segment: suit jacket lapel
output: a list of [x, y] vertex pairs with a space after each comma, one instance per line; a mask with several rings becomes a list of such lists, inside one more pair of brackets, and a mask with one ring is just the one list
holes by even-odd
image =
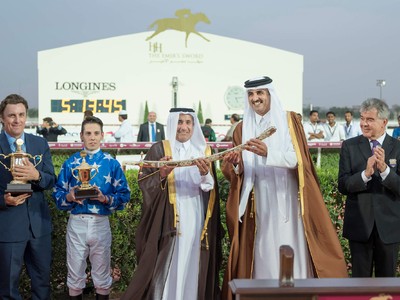
[[393, 150], [394, 145], [393, 140], [394, 139], [387, 134], [383, 142], [383, 144], [382, 146], [385, 151], [385, 161], [388, 161], [390, 157], [391, 153]]
[[146, 136], [147, 134], [147, 137], [145, 136], [145, 140], [149, 141], [150, 139], [149, 124], [149, 122], [146, 122], [145, 131]]
[[32, 143], [30, 141], [30, 136], [26, 133], [24, 134], [25, 138], [25, 142], [24, 140], [25, 145], [26, 153], [31, 153], [31, 149]]
[[362, 136], [359, 136], [359, 147], [360, 151], [365, 158], [367, 160], [372, 154], [371, 147], [369, 141], [366, 137]]
[[6, 136], [4, 132], [3, 131], [0, 135], [0, 145], [1, 153], [7, 155], [11, 153], [11, 150]]

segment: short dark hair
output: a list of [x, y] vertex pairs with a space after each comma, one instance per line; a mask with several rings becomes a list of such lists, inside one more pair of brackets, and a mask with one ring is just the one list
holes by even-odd
[[344, 112], [346, 113], [344, 114], [349, 113], [350, 113], [351, 116], [353, 116], [353, 112], [349, 110]]
[[3, 113], [5, 109], [8, 104], [17, 104], [22, 103], [25, 107], [27, 112], [28, 110], [28, 102], [21, 96], [17, 94], [10, 94], [5, 99], [4, 98], [0, 104], [0, 116], [3, 116]]
[[213, 121], [209, 118], [208, 117], [205, 121], [205, 124], [211, 124], [212, 122]]
[[91, 110], [88, 110], [84, 111], [84, 118], [88, 117], [89, 116], [93, 116], [93, 111]]
[[47, 117], [43, 118], [43, 121], [48, 122], [48, 123], [53, 122], [53, 119], [50, 117]]
[[334, 112], [330, 111], [329, 110], [326, 114], [326, 118], [329, 114], [333, 114], [331, 115], [336, 116]]
[[237, 114], [235, 113], [231, 115], [231, 118], [236, 122], [240, 121], [240, 116]]
[[100, 125], [101, 129], [101, 132], [103, 132], [103, 124], [102, 120], [96, 117], [92, 116], [88, 116], [83, 120], [81, 128], [81, 133], [85, 132], [84, 131], [84, 126], [88, 124], [96, 124]]
[[317, 110], [311, 110], [309, 114], [309, 116], [310, 116], [315, 113], [319, 113], [318, 112]]

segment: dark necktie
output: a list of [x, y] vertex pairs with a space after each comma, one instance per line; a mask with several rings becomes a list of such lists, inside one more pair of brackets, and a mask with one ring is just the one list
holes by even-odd
[[375, 148], [379, 146], [380, 146], [380, 145], [379, 141], [375, 140], [371, 140], [372, 146], [372, 154], [374, 154]]
[[152, 142], [155, 142], [156, 141], [156, 137], [155, 124], [153, 123], [151, 124], [151, 128], [152, 134], [151, 132], [152, 136]]

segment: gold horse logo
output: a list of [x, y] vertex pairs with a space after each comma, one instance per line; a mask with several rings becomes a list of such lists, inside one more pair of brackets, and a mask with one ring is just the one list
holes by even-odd
[[187, 42], [190, 32], [196, 34], [205, 40], [210, 41], [206, 38], [195, 29], [196, 24], [199, 22], [203, 22], [207, 24], [211, 23], [210, 21], [204, 13], [200, 13], [192, 14], [190, 9], [180, 9], [175, 12], [175, 16], [178, 18], [167, 18], [159, 19], [154, 22], [150, 25], [150, 29], [157, 25], [155, 32], [153, 34], [146, 38], [146, 42], [163, 31], [171, 29], [184, 32], [186, 33], [185, 44], [187, 48]]

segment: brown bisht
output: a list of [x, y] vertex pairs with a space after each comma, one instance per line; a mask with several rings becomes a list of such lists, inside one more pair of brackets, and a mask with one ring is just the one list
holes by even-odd
[[[317, 176], [308, 147], [303, 128], [295, 113], [291, 112], [287, 116], [289, 131], [298, 161], [299, 199], [306, 238], [315, 277], [320, 278], [337, 278], [348, 277], [344, 256], [336, 231], [332, 223], [321, 192]], [[229, 281], [236, 278], [252, 278], [253, 262], [254, 262], [255, 218], [250, 217], [252, 201], [249, 200], [245, 213], [242, 218], [242, 223], [238, 221], [240, 194], [243, 178], [243, 162], [239, 166], [241, 174], [236, 175], [231, 164], [224, 164], [222, 170], [225, 176], [230, 182], [231, 186], [226, 208], [228, 231], [231, 243], [231, 247], [222, 289], [223, 299], [232, 299], [232, 294], [228, 285]], [[242, 123], [239, 123], [234, 131], [233, 140], [235, 145], [242, 144]]]
[[[173, 171], [169, 175], [166, 182], [160, 180], [158, 169], [152, 168], [143, 168], [139, 180], [139, 185], [143, 195], [142, 217], [136, 233], [136, 252], [138, 264], [132, 279], [125, 293], [120, 299], [127, 300], [149, 299], [153, 300], [162, 299], [163, 292], [177, 237], [177, 224], [175, 185]], [[205, 203], [205, 220], [201, 239], [200, 264], [198, 284], [198, 294], [197, 299], [202, 300], [220, 299], [219, 272], [222, 259], [221, 246], [222, 228], [220, 222], [220, 214], [218, 184], [214, 164], [212, 164], [211, 172], [215, 182], [214, 189], [209, 192], [203, 192], [203, 199], [208, 199]], [[146, 155], [146, 160], [159, 160], [166, 155], [172, 156], [168, 140], [154, 144]], [[212, 151], [207, 147], [206, 156]]]

